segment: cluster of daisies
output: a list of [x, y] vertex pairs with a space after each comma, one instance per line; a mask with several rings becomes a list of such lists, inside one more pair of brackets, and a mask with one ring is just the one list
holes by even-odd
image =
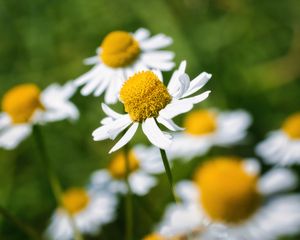
[[[193, 159], [203, 157], [203, 161], [195, 168], [192, 176], [176, 183], [175, 193], [180, 200], [167, 206], [160, 222], [154, 226], [153, 231], [141, 238], [145, 240], [222, 239], [235, 240], [275, 240], [280, 236], [300, 232], [300, 194], [290, 193], [298, 184], [296, 175], [286, 167], [300, 162], [300, 112], [287, 118], [279, 130], [271, 132], [265, 140], [257, 145], [255, 151], [267, 164], [274, 165], [268, 172], [261, 173], [259, 161], [253, 158], [244, 158], [236, 156], [222, 156], [206, 157], [213, 146], [227, 147], [245, 143], [248, 129], [252, 122], [250, 114], [243, 110], [223, 111], [213, 108], [203, 108], [191, 111], [194, 106], [207, 98], [211, 91], [201, 91], [212, 75], [204, 71], [192, 79], [186, 73], [186, 61], [182, 61], [169, 79], [163, 79], [162, 72], [172, 70], [175, 66], [173, 52], [162, 49], [172, 44], [172, 39], [164, 34], [151, 35], [147, 29], [139, 29], [134, 33], [116, 31], [109, 33], [103, 40], [95, 55], [83, 61], [93, 67], [89, 71], [78, 78], [63, 85], [54, 84], [42, 90], [34, 84], [21, 84], [11, 89], [3, 96], [0, 117], [0, 147], [7, 149], [14, 149], [32, 133], [34, 126], [67, 119], [76, 121], [79, 117], [79, 110], [70, 100], [77, 90], [84, 96], [93, 94], [99, 101], [106, 116], [92, 134], [94, 141], [119, 138], [109, 151], [110, 164], [104, 169], [100, 169], [93, 172], [86, 186], [70, 188], [62, 193], [59, 207], [55, 210], [45, 233], [46, 238], [58, 240], [69, 240], [74, 238], [74, 224], [79, 232], [85, 235], [96, 235], [100, 233], [103, 226], [115, 220], [119, 199], [130, 192], [136, 195], [143, 196], [158, 184], [157, 175], [166, 172], [166, 162], [162, 162], [164, 152], [172, 169], [173, 161], [180, 160], [187, 164]], [[139, 125], [152, 146], [137, 145], [129, 146], [130, 141], [138, 130]], [[172, 119], [185, 113], [182, 126], [178, 126]], [[124, 111], [120, 113], [110, 107], [115, 104], [122, 104]], [[70, 215], [74, 222], [70, 221]]]

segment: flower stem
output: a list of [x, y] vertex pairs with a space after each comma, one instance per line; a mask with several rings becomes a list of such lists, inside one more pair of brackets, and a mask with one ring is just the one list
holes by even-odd
[[42, 240], [42, 238], [33, 228], [26, 224], [22, 222], [17, 218], [8, 212], [4, 207], [0, 206], [0, 214], [5, 218], [12, 223], [22, 232], [30, 238], [28, 239], [38, 240]]
[[125, 176], [125, 180], [127, 187], [128, 190], [126, 196], [126, 240], [131, 240], [133, 239], [132, 235], [133, 223], [133, 219], [132, 215], [133, 211], [132, 206], [132, 193], [129, 181], [130, 168], [129, 157], [129, 144], [126, 144], [124, 147], [124, 155], [126, 172]]
[[[38, 125], [34, 125], [33, 130], [33, 135], [34, 135], [38, 150], [39, 150], [40, 156], [46, 172], [52, 192], [54, 196], [58, 206], [63, 206], [62, 201], [62, 197], [61, 197], [63, 192], [60, 183], [53, 170], [52, 169], [51, 165], [50, 160], [47, 153], [43, 139], [41, 131]], [[75, 222], [71, 214], [67, 211], [66, 210], [69, 220], [69, 221], [74, 233], [74, 239], [77, 240], [83, 240], [83, 238], [80, 232], [77, 227]]]
[[165, 168], [166, 173], [171, 189], [172, 194], [174, 199], [176, 203], [179, 203], [179, 201], [174, 189], [173, 180], [173, 178], [169, 163], [165, 150], [161, 149], [160, 150], [161, 157]]

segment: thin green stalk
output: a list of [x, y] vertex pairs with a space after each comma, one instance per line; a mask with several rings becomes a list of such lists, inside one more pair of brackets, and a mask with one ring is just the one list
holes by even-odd
[[179, 202], [178, 198], [174, 190], [173, 178], [169, 163], [165, 150], [161, 149], [160, 150], [161, 157], [165, 168], [166, 173], [171, 189], [172, 194], [174, 199], [176, 203], [180, 203]]
[[30, 238], [28, 239], [38, 240], [42, 240], [42, 238], [32, 227], [28, 225], [23, 222], [22, 222], [17, 218], [8, 212], [8, 210], [7, 210], [1, 206], [0, 207], [0, 214], [6, 219], [12, 223], [22, 232]]
[[124, 155], [126, 171], [125, 176], [125, 180], [127, 187], [128, 190], [126, 196], [126, 240], [132, 240], [133, 238], [132, 234], [133, 226], [133, 219], [132, 212], [133, 214], [132, 201], [132, 193], [129, 181], [130, 168], [129, 157], [129, 144], [128, 144], [124, 146]]
[[[58, 206], [63, 206], [62, 201], [62, 197], [61, 197], [63, 193], [62, 188], [58, 179], [54, 173], [52, 169], [50, 160], [47, 153], [43, 139], [41, 131], [38, 125], [35, 125], [33, 129], [33, 133], [41, 158], [45, 170], [47, 175], [52, 192], [56, 200]], [[83, 240], [83, 238], [80, 232], [77, 227], [75, 222], [71, 214], [66, 210], [66, 211], [68, 215], [69, 221], [74, 232], [74, 236], [75, 240]]]

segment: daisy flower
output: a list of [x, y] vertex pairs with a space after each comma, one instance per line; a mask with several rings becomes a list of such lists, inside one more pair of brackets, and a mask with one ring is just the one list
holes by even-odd
[[170, 148], [167, 152], [170, 158], [179, 158], [188, 160], [196, 156], [204, 155], [213, 146], [229, 146], [237, 143], [244, 139], [247, 134], [247, 129], [252, 121], [251, 116], [246, 111], [242, 110], [223, 112], [215, 110], [210, 109], [206, 110], [200, 110], [189, 113], [184, 120], [184, 132], [174, 134], [173, 142]]
[[287, 118], [280, 129], [272, 132], [268, 135], [267, 139], [260, 143], [256, 148], [256, 153], [264, 158], [265, 161], [270, 164], [276, 164], [284, 166], [294, 164], [300, 164], [300, 112], [292, 115]]
[[122, 132], [129, 127], [127, 131], [110, 151], [110, 153], [117, 150], [129, 142], [136, 132], [140, 124], [144, 133], [152, 144], [162, 149], [168, 149], [172, 142], [169, 135], [160, 130], [158, 123], [163, 125], [171, 131], [182, 130], [171, 120], [176, 116], [191, 110], [194, 104], [198, 103], [206, 99], [209, 95], [210, 91], [191, 97], [191, 95], [195, 93], [204, 86], [211, 77], [210, 74], [203, 72], [191, 81], [185, 71], [186, 63], [184, 60], [180, 65], [179, 69], [174, 72], [167, 87], [162, 83], [162, 76], [157, 71], [156, 75], [153, 71], [141, 71], [132, 76], [125, 82], [120, 91], [120, 98], [124, 106], [126, 114], [120, 114], [114, 111], [104, 104], [102, 104], [103, 111], [109, 116], [101, 121], [102, 125], [92, 133], [95, 142], [106, 139], [114, 139]]
[[69, 213], [73, 219], [76, 226], [81, 233], [92, 235], [98, 234], [100, 231], [102, 226], [114, 220], [117, 201], [116, 197], [112, 194], [104, 191], [100, 192], [101, 191], [96, 192], [82, 188], [71, 188], [65, 192], [62, 197], [62, 203], [63, 207], [58, 208], [53, 215], [46, 234], [50, 239], [59, 240], [69, 240], [73, 239], [74, 232], [69, 219]]
[[0, 147], [7, 149], [14, 149], [22, 141], [31, 134], [33, 125], [38, 124], [44, 124], [48, 122], [53, 122], [65, 119], [76, 120], [79, 116], [79, 112], [75, 105], [68, 100], [75, 94], [76, 89], [73, 83], [69, 82], [63, 86], [56, 84], [52, 84], [43, 91], [42, 91], [34, 84], [24, 84], [18, 85], [9, 90], [3, 97], [2, 102], [2, 113], [0, 113]]
[[[142, 145], [138, 145], [133, 148], [129, 153], [129, 174], [128, 179], [131, 189], [134, 194], [142, 196], [147, 194], [157, 183], [157, 181], [153, 174], [158, 174], [164, 172], [164, 167], [160, 159], [160, 154], [157, 148], [148, 148]], [[104, 188], [108, 188], [112, 193], [117, 193], [126, 194], [128, 190], [125, 180], [126, 172], [125, 157], [123, 152], [118, 152], [111, 161], [107, 169], [97, 171], [92, 174], [90, 187], [95, 190]]]
[[94, 93], [95, 96], [100, 96], [105, 90], [105, 102], [108, 104], [116, 103], [118, 99], [118, 94], [123, 82], [136, 72], [140, 70], [153, 69], [157, 69], [163, 71], [170, 71], [174, 66], [172, 60], [174, 56], [174, 53], [170, 51], [163, 51], [159, 49], [169, 46], [172, 42], [171, 38], [163, 34], [160, 34], [150, 37], [150, 33], [147, 29], [140, 28], [134, 34], [123, 31], [115, 31], [108, 34], [104, 39], [97, 51], [97, 55], [85, 60], [86, 65], [87, 64], [95, 65], [91, 70], [75, 80], [77, 86], [85, 85], [81, 90], [81, 94], [85, 96]]
[[177, 184], [177, 193], [182, 198], [182, 203], [178, 205], [171, 204], [167, 209], [162, 222], [159, 226], [157, 232], [162, 235], [168, 237], [177, 234], [188, 234], [198, 229], [203, 229], [203, 226], [210, 226], [207, 230], [204, 227], [204, 232], [201, 238], [211, 234], [216, 228], [223, 235], [221, 239], [226, 238], [232, 240], [274, 240], [283, 235], [294, 234], [300, 231], [300, 194], [283, 194], [283, 192], [293, 189], [296, 184], [296, 178], [291, 171], [285, 169], [275, 168], [263, 175], [259, 177], [259, 164], [254, 160], [244, 160], [234, 157], [219, 157], [205, 163], [196, 171], [194, 182], [190, 181], [183, 181]]

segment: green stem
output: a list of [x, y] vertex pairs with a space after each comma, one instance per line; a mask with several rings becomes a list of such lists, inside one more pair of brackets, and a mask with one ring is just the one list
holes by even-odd
[[0, 207], [0, 214], [5, 218], [12, 223], [22, 232], [30, 238], [28, 239], [38, 240], [42, 240], [42, 238], [33, 228], [26, 224], [22, 222], [14, 216], [7, 211], [6, 209], [1, 206]]
[[125, 165], [126, 169], [125, 180], [127, 187], [128, 190], [126, 196], [126, 240], [132, 240], [133, 219], [132, 215], [133, 211], [132, 206], [132, 193], [129, 181], [130, 168], [129, 155], [129, 144], [126, 144], [124, 147], [124, 153]]
[[[62, 188], [58, 179], [54, 173], [52, 169], [50, 160], [47, 153], [43, 139], [41, 131], [38, 125], [34, 125], [33, 129], [33, 133], [41, 158], [45, 170], [47, 175], [52, 192], [56, 200], [58, 206], [62, 207], [63, 206], [62, 201], [62, 197], [61, 197], [63, 193]], [[75, 222], [71, 214], [67, 211], [65, 212], [67, 212], [70, 224], [74, 232], [74, 236], [75, 240], [83, 240], [83, 238], [80, 232], [77, 227]]]
[[176, 203], [179, 203], [179, 201], [174, 189], [173, 178], [169, 163], [165, 150], [161, 149], [160, 150], [161, 157], [165, 168], [166, 173], [169, 183], [173, 197]]

